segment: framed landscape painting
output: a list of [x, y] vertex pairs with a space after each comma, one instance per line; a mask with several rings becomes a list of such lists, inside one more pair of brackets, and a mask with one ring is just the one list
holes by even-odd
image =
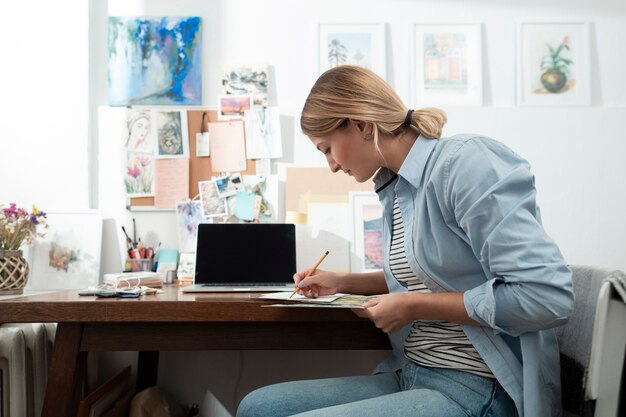
[[381, 270], [383, 266], [383, 254], [382, 207], [376, 192], [349, 192], [349, 200], [350, 214], [352, 222], [350, 268], [351, 272], [369, 272]]
[[474, 105], [478, 106], [482, 105], [483, 95], [482, 77], [481, 28], [480, 24], [461, 24], [457, 25], [447, 24], [415, 24], [413, 77], [414, 81], [414, 102], [421, 106], [442, 105], [459, 106]]
[[579, 106], [590, 105], [590, 64], [589, 23], [521, 23], [518, 29], [518, 104], [522, 106]]
[[102, 232], [102, 219], [98, 210], [86, 210], [88, 211], [47, 212], [47, 226], [44, 239], [37, 240], [31, 249], [31, 258], [30, 262], [31, 270], [28, 284], [28, 288], [32, 290], [47, 290], [80, 289], [99, 284], [100, 274], [100, 263]]
[[354, 65], [370, 69], [383, 78], [386, 78], [385, 24], [321, 24], [319, 28], [319, 68], [320, 74], [329, 69], [341, 65]]

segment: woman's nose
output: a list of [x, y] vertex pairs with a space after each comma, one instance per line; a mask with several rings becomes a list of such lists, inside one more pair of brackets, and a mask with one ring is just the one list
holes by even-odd
[[328, 164], [332, 173], [335, 173], [340, 170], [340, 165], [330, 158], [328, 158]]

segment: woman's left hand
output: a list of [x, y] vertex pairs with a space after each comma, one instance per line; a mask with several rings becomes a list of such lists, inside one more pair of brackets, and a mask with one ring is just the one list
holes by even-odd
[[382, 295], [370, 301], [363, 305], [364, 309], [352, 309], [358, 316], [368, 318], [374, 323], [376, 327], [387, 333], [395, 332], [418, 318], [415, 310], [416, 300], [420, 294], [414, 293], [396, 293]]

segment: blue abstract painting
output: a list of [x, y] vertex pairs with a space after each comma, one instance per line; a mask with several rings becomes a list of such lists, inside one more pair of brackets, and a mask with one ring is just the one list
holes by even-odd
[[113, 106], [146, 105], [200, 105], [202, 89], [201, 56], [201, 17], [109, 17], [108, 44], [109, 57], [108, 70], [108, 90], [109, 104]]

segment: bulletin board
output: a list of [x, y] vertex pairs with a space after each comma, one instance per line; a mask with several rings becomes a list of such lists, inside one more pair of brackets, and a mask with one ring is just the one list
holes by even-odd
[[[202, 132], [208, 132], [208, 123], [219, 122], [227, 123], [230, 121], [218, 121], [217, 110], [191, 110], [187, 111], [189, 142], [189, 154], [190, 159], [189, 164], [190, 173], [189, 178], [189, 186], [188, 197], [192, 198], [198, 195], [198, 181], [210, 180], [214, 176], [218, 177], [221, 173], [212, 170], [210, 157], [196, 157], [196, 134]], [[136, 197], [130, 199], [130, 207], [137, 207], [154, 206], [154, 197]], [[253, 160], [247, 160], [247, 170], [239, 172], [243, 175], [252, 175], [256, 174], [256, 162]]]

